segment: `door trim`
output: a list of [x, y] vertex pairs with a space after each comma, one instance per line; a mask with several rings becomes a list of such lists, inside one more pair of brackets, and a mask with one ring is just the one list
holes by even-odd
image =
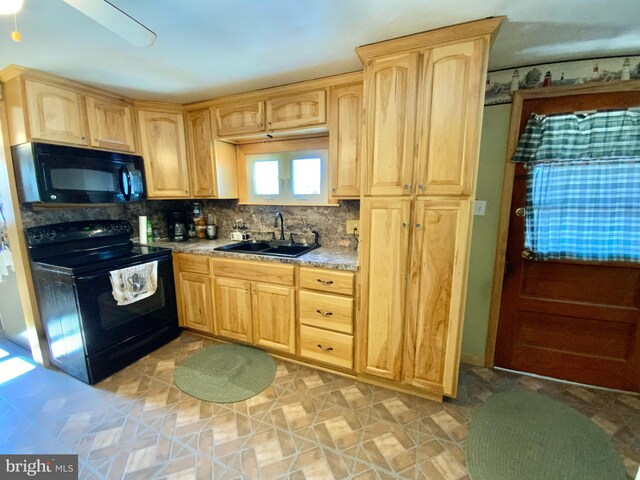
[[499, 320], [505, 263], [515, 169], [515, 164], [510, 161], [516, 149], [518, 143], [523, 103], [528, 100], [586, 94], [591, 94], [640, 90], [640, 81], [614, 81], [605, 83], [550, 87], [516, 91], [513, 95], [509, 127], [500, 206], [500, 210], [492, 285], [484, 366], [493, 369]]

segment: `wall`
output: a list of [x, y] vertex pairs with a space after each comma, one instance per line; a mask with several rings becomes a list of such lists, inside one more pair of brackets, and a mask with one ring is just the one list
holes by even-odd
[[501, 193], [511, 104], [485, 106], [481, 140], [480, 159], [476, 199], [488, 201], [485, 216], [475, 216], [474, 220], [464, 330], [463, 335], [462, 352], [465, 360], [483, 364], [489, 316], [490, 301], [493, 276], [493, 267], [497, 238]]
[[[313, 240], [312, 230], [318, 230], [321, 235], [320, 244], [327, 246], [355, 247], [355, 241], [352, 236], [346, 234], [346, 219], [359, 219], [359, 201], [342, 201], [337, 207], [303, 207], [241, 206], [234, 200], [205, 200], [200, 202], [205, 213], [213, 212], [216, 216], [219, 229], [219, 237], [229, 238], [235, 219], [242, 218], [250, 231], [262, 238], [271, 238], [270, 232], [279, 232], [279, 228], [274, 227], [275, 214], [281, 211], [284, 217], [287, 240], [290, 232], [297, 233], [296, 241]], [[178, 200], [164, 201], [150, 200], [136, 203], [93, 206], [85, 206], [78, 208], [58, 208], [48, 207], [32, 209], [21, 207], [22, 218], [25, 228], [53, 223], [95, 219], [128, 219], [137, 233], [138, 215], [150, 216], [154, 227], [159, 229], [161, 237], [167, 236], [166, 219], [166, 212], [173, 209], [192, 211], [194, 201]]]

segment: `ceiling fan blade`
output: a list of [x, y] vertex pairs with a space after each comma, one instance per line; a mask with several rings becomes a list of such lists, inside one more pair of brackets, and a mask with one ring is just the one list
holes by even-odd
[[105, 0], [63, 0], [68, 4], [121, 37], [130, 43], [136, 46], [152, 46], [157, 37], [155, 33], [139, 22], [112, 4]]

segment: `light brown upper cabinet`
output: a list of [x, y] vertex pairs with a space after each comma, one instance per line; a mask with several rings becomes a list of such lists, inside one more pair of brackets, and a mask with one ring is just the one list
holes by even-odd
[[329, 123], [330, 137], [329, 165], [330, 179], [330, 194], [334, 197], [346, 198], [360, 196], [360, 155], [362, 120], [362, 108], [363, 88], [362, 83], [342, 86], [332, 87], [330, 93]]
[[361, 279], [362, 289], [361, 317], [362, 324], [359, 330], [360, 353], [358, 363], [358, 371], [392, 380], [401, 380], [403, 344], [403, 333], [406, 307], [405, 302], [406, 282], [408, 263], [411, 200], [402, 198], [364, 198], [361, 203], [362, 247]]
[[372, 60], [365, 70], [365, 101], [367, 114], [364, 143], [365, 160], [364, 171], [364, 194], [373, 196], [384, 195], [410, 195], [412, 191], [415, 129], [415, 119], [419, 54], [414, 52]]
[[123, 101], [112, 99], [100, 98], [92, 96], [86, 96], [85, 99], [90, 145], [94, 147], [131, 152], [136, 152], [132, 116], [132, 109], [130, 105]]
[[248, 134], [265, 132], [264, 105], [262, 100], [257, 102], [221, 106], [211, 109], [215, 119], [217, 137], [229, 137]]
[[487, 41], [483, 38], [477, 40], [435, 48], [424, 54], [423, 79], [421, 83], [423, 91], [417, 114], [420, 135], [417, 159], [416, 193], [420, 195], [470, 195], [475, 177], [475, 166], [480, 135], [480, 124], [478, 120], [484, 98], [481, 94], [483, 87], [480, 83], [485, 75], [482, 71]]
[[[479, 121], [483, 98], [482, 93], [484, 86], [480, 84], [484, 76], [482, 69], [486, 61], [487, 39], [480, 38], [471, 41], [372, 60], [366, 69], [366, 99], [368, 110], [365, 146], [367, 158], [364, 177], [365, 195], [469, 195], [474, 181], [479, 141]], [[422, 71], [418, 73], [417, 64], [422, 64]], [[414, 152], [414, 143], [418, 144], [418, 150]]]
[[29, 79], [24, 81], [26, 98], [26, 110], [28, 129], [27, 137], [34, 140], [42, 140], [81, 145], [88, 145], [86, 134], [84, 114], [81, 95], [75, 91]]
[[326, 123], [326, 90], [321, 90], [297, 94], [292, 94], [272, 99], [266, 100], [266, 108], [267, 130], [271, 131], [274, 130], [297, 128], [311, 126], [322, 125]]
[[187, 112], [187, 131], [189, 166], [191, 185], [191, 196], [207, 198], [238, 198], [238, 189], [236, 159], [236, 145], [217, 140], [213, 140], [212, 135], [211, 122], [209, 108]]
[[415, 201], [412, 225], [412, 249], [410, 273], [408, 280], [408, 307], [404, 360], [404, 382], [413, 386], [455, 396], [462, 329], [461, 314], [464, 308], [466, 285], [471, 205], [469, 200], [445, 199]]
[[183, 115], [174, 111], [166, 111], [138, 110], [138, 122], [140, 134], [142, 154], [144, 159], [147, 190], [147, 197], [152, 198], [188, 198], [190, 194], [189, 178]]

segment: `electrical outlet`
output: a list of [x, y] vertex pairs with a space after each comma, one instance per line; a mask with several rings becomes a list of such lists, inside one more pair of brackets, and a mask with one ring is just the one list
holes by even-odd
[[354, 232], [354, 228], [356, 231], [356, 235], [359, 235], [360, 232], [359, 227], [359, 220], [355, 219], [357, 220], [347, 220], [346, 223], [346, 233], [349, 234], [353, 234]]
[[474, 215], [477, 216], [484, 216], [486, 211], [486, 201], [478, 200], [475, 201], [474, 210]]

